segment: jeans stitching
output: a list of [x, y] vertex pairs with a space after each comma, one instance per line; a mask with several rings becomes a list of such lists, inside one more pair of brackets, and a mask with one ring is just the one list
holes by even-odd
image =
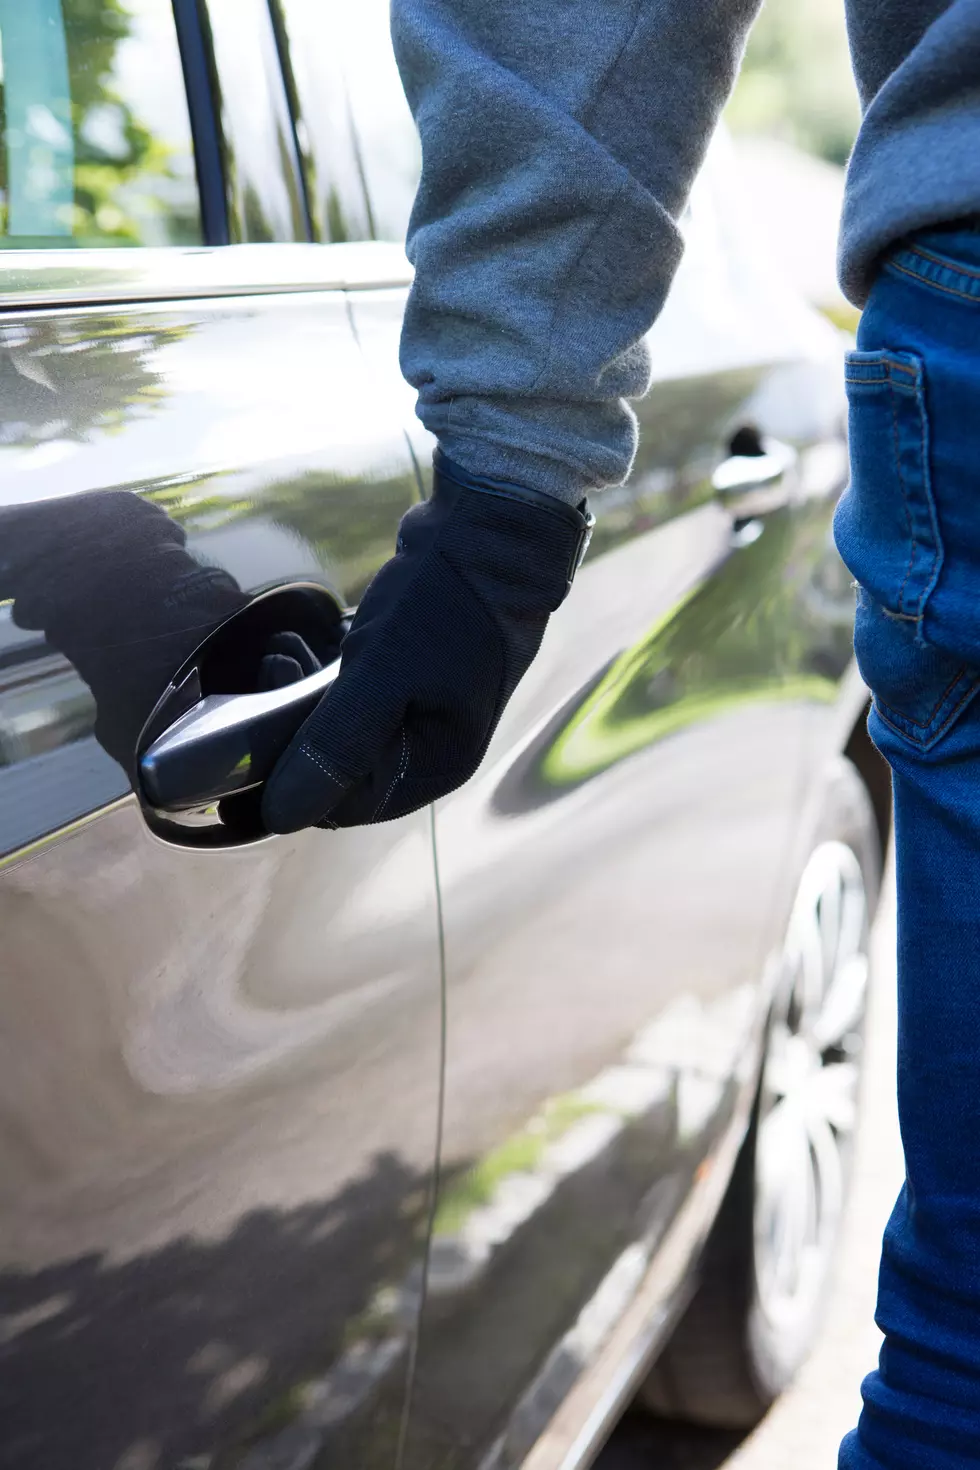
[[903, 500], [911, 545], [907, 569], [897, 600], [900, 608], [904, 606], [903, 600], [907, 584], [911, 575], [918, 546], [913, 527], [910, 504], [901, 461], [896, 395], [889, 377], [889, 399], [892, 411], [894, 458]]
[[[926, 601], [935, 584], [942, 561], [942, 544], [929, 482], [927, 423], [922, 388], [922, 370], [917, 364], [906, 364], [882, 354], [880, 361], [888, 366], [895, 463], [904, 505], [910, 541], [909, 561], [897, 599], [898, 607], [904, 611], [907, 588], [917, 570], [919, 550], [929, 554], [930, 542], [919, 535], [917, 524], [918, 503], [912, 494], [902, 467], [899, 417], [898, 390], [913, 387], [919, 431], [919, 461], [923, 496], [932, 534], [931, 560], [914, 604], [916, 619], [921, 619]], [[896, 384], [892, 375], [893, 370], [908, 374], [909, 384]]]
[[928, 423], [925, 399], [925, 381], [924, 372], [916, 372], [916, 406], [919, 417], [921, 463], [925, 504], [929, 516], [934, 548], [929, 578], [921, 591], [918, 607], [919, 618], [923, 618], [926, 601], [936, 586], [944, 557], [944, 545], [938, 522], [935, 500], [932, 491], [931, 474], [929, 460]]
[[876, 695], [876, 700], [891, 711], [896, 718], [925, 731], [933, 724], [947, 700], [952, 697], [957, 685], [967, 671], [966, 665], [960, 667], [938, 699], [927, 719], [920, 721], [895, 709]]
[[[976, 675], [972, 680], [955, 706], [951, 709], [938, 728], [922, 738], [910, 732], [907, 726], [914, 726], [927, 732], [931, 728], [900, 714], [875, 696], [874, 701], [877, 712], [882, 721], [901, 736], [923, 746], [932, 745], [948, 730], [957, 716], [980, 686], [980, 675]], [[957, 676], [957, 680], [962, 678], [966, 671], [965, 666]], [[933, 715], [934, 722], [941, 707], [942, 700]]]
[[894, 260], [888, 260], [884, 268], [900, 272], [928, 288], [932, 288], [968, 301], [980, 306], [980, 297], [974, 293], [959, 290], [953, 287], [944, 285], [929, 278], [900, 264]]
[[881, 603], [881, 610], [884, 616], [890, 620], [912, 623], [918, 626], [922, 624], [923, 614], [915, 614], [895, 612]]
[[980, 281], [980, 271], [930, 252], [919, 245], [909, 246], [909, 253], [916, 255], [925, 260], [948, 269], [953, 272]]

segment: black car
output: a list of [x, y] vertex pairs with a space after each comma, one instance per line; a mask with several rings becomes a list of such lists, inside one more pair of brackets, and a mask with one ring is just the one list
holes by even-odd
[[866, 695], [851, 661], [852, 592], [830, 538], [831, 513], [846, 473], [839, 338], [764, 263], [721, 138], [687, 211], [687, 258], [651, 342], [657, 382], [640, 409], [642, 446], [630, 483], [596, 498], [597, 527], [587, 560], [475, 779], [432, 811], [375, 827], [262, 840], [255, 796], [279, 749], [332, 676], [351, 609], [393, 546], [399, 516], [427, 490], [430, 446], [396, 366], [409, 272], [400, 241], [417, 173], [417, 143], [390, 56], [384, 0], [37, 0], [0, 9], [0, 1192], [0, 1465], [11, 1470], [571, 1470], [588, 1465], [625, 1402], [712, 1423], [752, 1424], [793, 1374], [814, 1333], [839, 1221], [856, 1110], [871, 915], [888, 824], [887, 786], [863, 728]]

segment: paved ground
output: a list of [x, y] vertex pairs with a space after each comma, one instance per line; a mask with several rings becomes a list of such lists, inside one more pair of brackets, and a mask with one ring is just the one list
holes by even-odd
[[675, 1429], [628, 1416], [597, 1463], [597, 1470], [790, 1470], [835, 1470], [838, 1441], [857, 1419], [860, 1381], [875, 1361], [880, 1338], [872, 1320], [880, 1236], [903, 1175], [894, 1099], [895, 1003], [894, 972], [894, 889], [888, 882], [875, 936], [875, 986], [872, 1002], [862, 1127], [859, 1137], [856, 1171], [828, 1316], [816, 1349], [793, 1388], [779, 1401], [762, 1425], [743, 1442], [730, 1434]]

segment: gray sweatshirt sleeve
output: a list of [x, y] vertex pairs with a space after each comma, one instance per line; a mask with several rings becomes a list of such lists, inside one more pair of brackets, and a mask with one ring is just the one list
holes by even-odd
[[474, 473], [507, 478], [576, 502], [587, 490], [624, 480], [635, 450], [636, 421], [626, 401], [648, 387], [648, 360], [643, 338], [660, 310], [682, 250], [677, 222], [733, 81], [757, 0], [444, 0], [392, 0], [392, 33], [401, 76], [422, 140], [422, 176], [407, 243], [416, 272], [402, 338], [402, 371], [419, 392], [418, 414], [449, 455]]

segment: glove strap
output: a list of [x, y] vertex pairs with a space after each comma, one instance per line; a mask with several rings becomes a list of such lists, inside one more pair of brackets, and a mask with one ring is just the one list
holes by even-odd
[[438, 447], [434, 454], [434, 465], [437, 475], [460, 488], [516, 501], [534, 507], [563, 521], [577, 532], [566, 575], [566, 598], [588, 550], [596, 522], [585, 497], [576, 507], [548, 493], [512, 482], [472, 474], [447, 456]]

